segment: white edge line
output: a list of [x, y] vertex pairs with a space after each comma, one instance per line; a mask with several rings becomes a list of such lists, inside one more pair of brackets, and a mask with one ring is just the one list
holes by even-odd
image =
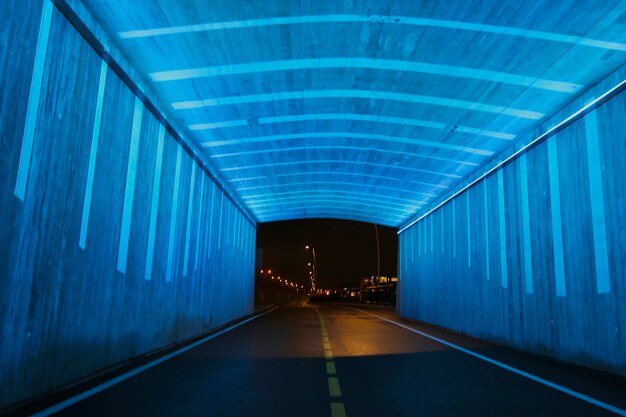
[[561, 392], [622, 416], [626, 416], [626, 411], [617, 407], [572, 390], [529, 373], [477, 353], [473, 351], [415, 329], [408, 326], [386, 318], [357, 308], [353, 309], [372, 316], [386, 322], [390, 323], [427, 338], [444, 345], [452, 348], [489, 363], [554, 389]]
[[552, 136], [552, 132], [558, 130], [562, 126], [577, 118], [581, 114], [617, 90], [626, 85], [626, 78], [619, 83], [566, 118], [533, 140], [505, 159], [501, 161], [496, 165], [440, 203], [426, 213], [399, 230], [397, 234], [401, 233], [426, 217], [461, 194], [511, 161], [522, 155], [525, 151], [536, 143], [548, 138]]
[[43, 410], [31, 415], [31, 417], [38, 417], [49, 416], [94, 395], [111, 387], [144, 371], [183, 353], [220, 336], [255, 319], [266, 315], [276, 310], [278, 307], [276, 306], [268, 311], [258, 314], [219, 331], [180, 349], [141, 366], [81, 393]]

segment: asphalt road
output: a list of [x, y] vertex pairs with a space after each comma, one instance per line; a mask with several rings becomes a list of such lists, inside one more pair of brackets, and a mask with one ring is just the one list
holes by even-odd
[[626, 383], [624, 379], [560, 363], [400, 319], [389, 308], [356, 306], [360, 311], [345, 305], [319, 304], [313, 305], [297, 304], [283, 307], [138, 374], [57, 413], [61, 416], [328, 416], [336, 417], [378, 416], [610, 416], [619, 415], [563, 392], [381, 319], [386, 318], [451, 343], [589, 398], [626, 410]]

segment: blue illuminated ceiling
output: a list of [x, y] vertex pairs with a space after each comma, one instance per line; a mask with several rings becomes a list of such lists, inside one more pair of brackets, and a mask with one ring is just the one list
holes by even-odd
[[327, 217], [361, 220], [396, 226], [418, 211], [428, 208], [452, 187], [512, 144], [515, 140], [626, 62], [626, 1], [438, 1], [276, 1], [83, 0], [120, 49], [168, 107], [169, 115], [188, 128], [188, 136], [202, 147], [214, 167], [260, 222], [298, 218]]

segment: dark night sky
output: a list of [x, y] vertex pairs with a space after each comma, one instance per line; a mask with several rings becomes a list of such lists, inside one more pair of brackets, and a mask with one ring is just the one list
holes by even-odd
[[[308, 285], [306, 264], [311, 254], [304, 249], [307, 244], [315, 246], [318, 269], [318, 288], [357, 287], [362, 275], [376, 275], [376, 240], [374, 224], [352, 221], [325, 219], [308, 219], [257, 224], [257, 249], [263, 249], [263, 268], [270, 268], [282, 277], [304, 285]], [[395, 228], [378, 226], [380, 240], [381, 262], [381, 276], [397, 276], [397, 259], [398, 241]]]

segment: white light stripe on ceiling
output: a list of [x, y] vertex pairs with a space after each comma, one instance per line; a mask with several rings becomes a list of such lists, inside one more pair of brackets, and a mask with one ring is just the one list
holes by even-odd
[[305, 133], [270, 135], [217, 141], [219, 140], [203, 142], [202, 146], [212, 148], [226, 146], [256, 143], [309, 139], [324, 139], [341, 138], [371, 140], [382, 141], [386, 143], [397, 143], [450, 150], [484, 156], [490, 156], [494, 154], [494, 151], [463, 146], [434, 141], [387, 135], [352, 132], [305, 132]]
[[533, 120], [538, 120], [544, 117], [543, 113], [533, 111], [483, 103], [442, 97], [400, 93], [389, 91], [347, 89], [345, 90], [330, 89], [328, 90], [315, 90], [289, 91], [264, 94], [243, 95], [173, 102], [172, 107], [176, 110], [181, 110], [228, 105], [254, 104], [264, 102], [272, 102], [288, 100], [315, 99], [354, 99], [398, 101], [408, 103], [438, 106], [490, 113]]
[[282, 148], [264, 149], [252, 151], [235, 152], [231, 153], [211, 155], [211, 158], [217, 159], [226, 158], [239, 158], [246, 155], [273, 154], [298, 151], [326, 150], [331, 151], [337, 150], [354, 151], [361, 153], [375, 152], [387, 154], [407, 156], [415, 158], [429, 159], [462, 165], [473, 166], [478, 166], [478, 163], [469, 161], [459, 160], [432, 155], [388, 150], [383, 148], [363, 147], [351, 146], [330, 145], [326, 146], [307, 146]]
[[276, 26], [323, 23], [354, 23], [395, 24], [469, 31], [536, 39], [620, 51], [626, 51], [626, 44], [589, 38], [573, 35], [496, 25], [448, 20], [401, 16], [381, 15], [331, 14], [327, 15], [289, 16], [234, 21], [205, 23], [126, 31], [117, 33], [121, 39], [141, 38], [189, 33]]
[[[266, 117], [262, 117], [258, 119], [259, 124], [290, 123], [312, 121], [316, 122], [321, 121], [358, 121], [376, 123], [394, 124], [443, 130], [449, 130], [457, 132], [472, 134], [505, 140], [513, 140], [517, 135], [508, 133], [493, 131], [472, 127], [453, 125], [446, 123], [415, 119], [383, 116], [366, 114], [342, 113], [320, 113], [316, 114], [303, 114], [284, 116]], [[190, 130], [197, 131], [234, 127], [249, 126], [250, 122], [246, 119], [233, 120], [211, 123], [197, 123], [188, 125]]]
[[351, 182], [333, 181], [305, 181], [303, 182], [275, 183], [267, 185], [262, 185], [258, 186], [237, 188], [236, 190], [240, 193], [244, 191], [259, 190], [275, 188], [286, 189], [297, 187], [317, 185], [337, 185], [354, 187], [357, 186], [372, 188], [397, 192], [405, 194], [411, 194], [420, 195], [428, 197], [436, 197], [436, 194], [416, 191], [410, 189], [389, 187], [383, 186], [376, 184], [367, 184]]
[[385, 70], [397, 72], [406, 72], [464, 78], [541, 89], [557, 92], [573, 94], [584, 86], [579, 84], [540, 78], [539, 77], [468, 67], [399, 60], [364, 58], [342, 57], [338, 58], [315, 58], [269, 61], [172, 70], [152, 72], [150, 76], [154, 83], [200, 78], [286, 71], [314, 70], [343, 68], [351, 70], [361, 69], [372, 70]]
[[223, 168], [219, 170], [223, 172], [238, 171], [251, 169], [268, 167], [289, 166], [312, 164], [345, 164], [354, 165], [373, 166], [394, 169], [398, 169], [410, 171], [459, 179], [463, 176], [446, 172], [435, 171], [397, 165], [391, 165], [368, 162], [351, 160], [343, 160], [321, 159], [319, 160], [290, 161], [285, 162], [253, 165]]

